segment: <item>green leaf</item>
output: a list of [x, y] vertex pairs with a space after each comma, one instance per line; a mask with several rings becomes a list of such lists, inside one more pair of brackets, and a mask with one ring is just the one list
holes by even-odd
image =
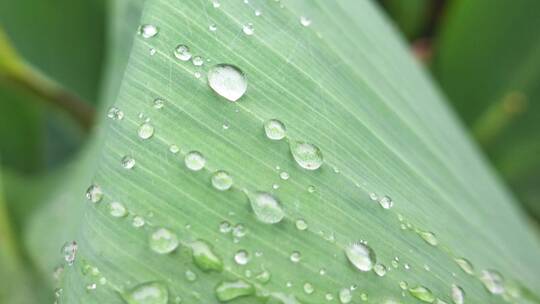
[[[332, 299], [337, 302], [410, 303], [440, 299], [450, 304], [453, 284], [465, 290], [467, 303], [535, 303], [533, 289], [540, 284], [540, 245], [504, 187], [496, 179], [426, 75], [420, 69], [375, 6], [366, 1], [220, 1], [193, 1], [147, 0], [138, 25], [154, 25], [159, 31], [149, 39], [139, 35], [131, 48], [111, 117], [119, 118], [102, 122], [103, 138], [95, 141], [77, 176], [66, 187], [75, 192], [66, 200], [84, 208], [84, 217], [72, 212], [69, 235], [76, 231], [77, 248], [75, 264], [65, 266], [62, 300], [68, 303], [217, 303], [221, 300], [237, 303], [322, 303]], [[212, 247], [212, 260], [221, 259], [223, 271], [205, 271], [208, 263], [195, 263], [191, 245], [199, 239]], [[286, 128], [286, 138], [267, 137], [264, 126], [267, 120], [278, 119]], [[212, 184], [214, 172], [228, 172], [234, 181], [230, 189]], [[219, 64], [236, 67], [221, 72], [210, 87], [205, 79], [210, 68]], [[178, 45], [188, 46], [193, 61], [182, 61], [173, 54]], [[465, 258], [474, 265], [474, 276], [462, 271], [456, 258]], [[112, 202], [119, 202], [129, 211], [126, 217], [110, 212]], [[233, 103], [242, 87], [238, 69], [248, 78], [247, 92]], [[318, 169], [319, 154], [324, 162]], [[503, 280], [506, 292], [500, 295]], [[284, 216], [273, 216], [280, 209]]]
[[[536, 12], [540, 9], [540, 3], [536, 1], [519, 1], [515, 2], [483, 0], [479, 1], [456, 1], [450, 8], [436, 49], [433, 68], [434, 72], [451, 101], [472, 131], [492, 161], [533, 216], [540, 219], [540, 191], [537, 185], [540, 177], [540, 135], [540, 103], [534, 102], [540, 98], [540, 39], [532, 29], [540, 27], [540, 20]], [[471, 29], [474, 29], [475, 40], [471, 40]]]

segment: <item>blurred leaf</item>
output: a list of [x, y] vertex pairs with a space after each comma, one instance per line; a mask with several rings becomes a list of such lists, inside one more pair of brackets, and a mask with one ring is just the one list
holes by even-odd
[[538, 184], [540, 177], [540, 104], [536, 101], [540, 100], [540, 37], [534, 29], [540, 28], [540, 2], [532, 0], [509, 1], [501, 0], [480, 0], [478, 1], [455, 1], [449, 12], [447, 20], [438, 43], [434, 65], [434, 72], [459, 113], [483, 147], [492, 161], [512, 187], [520, 199], [536, 218], [540, 220], [540, 188]]
[[[124, 303], [122, 296], [149, 282], [154, 282], [137, 295], [147, 296], [166, 290], [170, 301], [164, 298], [154, 303], [169, 303], [180, 297], [184, 303], [211, 303], [253, 290], [222, 291], [227, 282], [241, 279], [275, 299], [266, 303], [321, 303], [354, 285], [353, 300], [359, 303], [362, 292], [374, 303], [416, 302], [436, 296], [450, 304], [452, 283], [464, 288], [468, 303], [504, 303], [508, 296], [514, 303], [535, 303], [534, 294], [520, 292], [540, 286], [540, 245], [502, 185], [496, 180], [434, 88], [376, 8], [368, 1], [248, 1], [222, 1], [218, 8], [210, 1], [147, 0], [139, 24], [154, 24], [160, 31], [153, 39], [137, 38], [130, 52], [118, 52], [129, 59], [126, 69], [119, 69], [112, 75], [123, 72], [118, 96], [113, 84], [104, 96], [125, 114], [122, 120], [100, 122], [101, 133], [66, 183], [63, 203], [56, 204], [36, 218], [29, 237], [41, 266], [50, 264], [60, 245], [59, 236], [79, 242], [74, 266], [67, 266], [63, 282], [65, 303]], [[210, 90], [204, 77], [196, 78], [197, 72], [206, 76], [211, 66], [221, 63], [233, 64], [244, 71], [249, 82], [247, 93], [236, 103], [228, 102]], [[281, 222], [270, 226], [256, 219], [245, 193], [268, 191], [278, 198], [286, 216]], [[383, 278], [372, 272], [361, 273], [346, 260], [344, 248], [361, 240], [367, 241], [379, 261], [389, 269]], [[288, 143], [294, 140], [307, 141], [321, 148], [325, 163], [316, 171], [303, 170], [290, 154]], [[165, 226], [177, 236], [181, 246], [171, 254], [158, 254], [148, 246], [152, 233]], [[503, 274], [508, 292], [501, 296], [487, 293], [480, 281], [483, 269], [495, 269]], [[263, 123], [271, 118], [279, 118], [287, 127], [287, 139], [273, 142], [264, 136]], [[217, 191], [209, 181], [216, 170], [228, 170], [235, 182], [229, 191]], [[204, 169], [196, 173], [185, 168], [183, 158], [194, 149], [204, 154], [207, 161]], [[172, 54], [178, 44], [186, 44], [194, 55], [202, 56], [203, 66], [177, 60]], [[220, 232], [221, 223], [243, 224], [248, 234], [242, 237]], [[92, 182], [102, 189], [105, 197], [93, 204], [83, 197]], [[387, 211], [371, 200], [372, 193], [391, 196], [395, 206]], [[453, 260], [464, 256], [475, 265], [475, 276], [465, 274]], [[153, 136], [145, 141], [136, 134], [147, 116], [154, 129]], [[202, 261], [191, 253], [195, 248], [201, 253], [201, 239], [211, 245], [214, 254]], [[128, 209], [126, 217], [112, 217], [110, 211], [113, 202], [120, 202]], [[215, 263], [215, 255], [224, 263], [223, 271], [206, 272], [197, 267]], [[239, 250], [247, 250], [251, 260], [244, 266], [234, 260]], [[125, 155], [135, 158], [135, 166], [128, 171], [121, 164]], [[252, 295], [233, 301], [239, 303], [266, 302]], [[254, 35], [245, 35], [242, 29], [247, 22], [253, 23]], [[136, 228], [132, 223], [137, 215], [145, 218], [145, 226]], [[271, 273], [266, 285], [257, 279], [264, 269]], [[303, 286], [307, 281], [314, 286], [314, 294], [304, 293]], [[152, 102], [158, 97], [164, 99], [164, 106], [157, 110]], [[404, 293], [399, 287], [405, 280], [414, 292]], [[418, 286], [426, 286], [434, 295], [420, 295]], [[296, 229], [298, 219], [306, 220], [307, 230]], [[311, 26], [301, 26], [302, 15], [311, 19]], [[178, 154], [170, 152], [171, 143], [180, 146]], [[54, 218], [54, 209], [70, 215]], [[54, 235], [53, 241], [39, 235]], [[123, 296], [135, 304], [134, 296]], [[208, 30], [215, 22], [217, 31]], [[279, 177], [285, 171], [290, 178]]]
[[406, 1], [400, 0], [381, 0], [384, 7], [400, 29], [408, 39], [413, 40], [419, 37], [430, 21], [430, 17], [429, 13], [435, 4], [436, 1], [432, 0], [410, 0]]

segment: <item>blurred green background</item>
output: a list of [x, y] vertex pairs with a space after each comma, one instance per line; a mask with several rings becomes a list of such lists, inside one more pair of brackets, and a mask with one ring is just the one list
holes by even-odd
[[[107, 17], [112, 5], [106, 0], [0, 1], [0, 243], [13, 245], [0, 247], [0, 280], [7, 283], [0, 287], [0, 303], [17, 303], [7, 291], [15, 284], [38, 291], [21, 296], [51, 299], [45, 278], [51, 274], [37, 272], [18, 236], [22, 236], [33, 212], [56, 185], [57, 178], [90, 137], [94, 115], [105, 87], [102, 83], [110, 42], [114, 40], [106, 30], [112, 26]], [[378, 0], [381, 6], [409, 45], [413, 54], [422, 62], [467, 128], [500, 176], [509, 185], [534, 223], [540, 222], [540, 103], [540, 55], [540, 1], [536, 0], [447, 0]]]

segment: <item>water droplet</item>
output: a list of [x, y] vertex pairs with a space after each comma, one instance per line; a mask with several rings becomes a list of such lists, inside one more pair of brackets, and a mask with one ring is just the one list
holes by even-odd
[[142, 37], [146, 39], [154, 37], [158, 34], [159, 31], [157, 27], [153, 25], [149, 24], [144, 24], [139, 27], [139, 33]]
[[289, 177], [289, 173], [288, 173], [284, 171], [280, 173], [280, 178], [283, 180], [288, 180], [290, 176]]
[[169, 151], [174, 154], [177, 154], [180, 150], [178, 146], [174, 144], [171, 144], [169, 147]]
[[309, 188], [307, 189], [309, 193], [314, 193], [316, 190], [315, 186], [311, 185], [307, 187]]
[[253, 35], [254, 33], [254, 27], [252, 23], [248, 23], [244, 25], [242, 29], [244, 34], [249, 35]]
[[231, 282], [222, 282], [216, 287], [215, 292], [217, 297], [221, 302], [225, 302], [233, 300], [242, 297], [253, 295], [255, 292], [255, 288], [250, 284], [242, 280], [239, 280]]
[[130, 169], [131, 169], [135, 166], [136, 162], [134, 158], [130, 156], [127, 155], [122, 158], [121, 163], [122, 167], [129, 170]]
[[88, 284], [86, 287], [86, 290], [89, 291], [95, 291], [93, 290], [97, 289], [97, 284], [95, 283], [90, 283], [92, 284]]
[[435, 301], [435, 297], [431, 291], [427, 288], [423, 286], [416, 286], [418, 287], [411, 288], [409, 289], [409, 293], [414, 297], [421, 301], [429, 303], [431, 303]]
[[177, 236], [169, 230], [165, 228], [159, 228], [154, 232], [153, 232], [150, 238], [149, 244], [151, 249], [155, 252], [159, 254], [165, 254], [170, 253], [178, 247], [179, 243]]
[[381, 264], [376, 264], [373, 268], [374, 271], [378, 276], [383, 277], [386, 273], [387, 269], [386, 269], [385, 265]]
[[307, 282], [303, 285], [303, 289], [306, 294], [312, 294], [315, 290], [312, 284], [308, 282]]
[[339, 297], [340, 303], [347, 304], [345, 303], [350, 303], [352, 300], [352, 294], [349, 288], [342, 288], [339, 293]]
[[256, 192], [255, 194], [249, 195], [251, 206], [258, 220], [264, 223], [270, 224], [274, 224], [280, 222], [284, 218], [285, 214], [278, 200], [272, 195], [268, 193], [264, 192]]
[[249, 262], [250, 258], [250, 257], [247, 251], [243, 250], [238, 250], [234, 256], [234, 261], [239, 265], [245, 265]]
[[470, 275], [473, 275], [474, 273], [474, 268], [471, 262], [464, 258], [456, 258], [455, 260], [459, 267], [466, 273]]
[[284, 124], [280, 121], [276, 119], [269, 119], [271, 120], [267, 120], [264, 124], [264, 128], [267, 138], [271, 139], [272, 140], [279, 140], [283, 139], [286, 135], [286, 128]]
[[73, 265], [75, 261], [78, 248], [77, 242], [73, 241], [69, 241], [71, 242], [67, 242], [62, 246], [61, 251], [62, 254], [64, 259], [69, 266]]
[[216, 24], [213, 24], [209, 25], [209, 30], [214, 32], [215, 31], [217, 30], [217, 26]]
[[332, 301], [334, 298], [334, 296], [330, 293], [326, 293], [325, 295], [325, 299], [328, 301]]
[[89, 201], [93, 203], [97, 203], [101, 201], [104, 195], [101, 188], [97, 185], [93, 184], [86, 189], [86, 197]]
[[263, 270], [263, 271], [256, 275], [255, 279], [260, 282], [260, 283], [265, 284], [269, 282], [271, 278], [271, 274], [267, 270]]
[[319, 168], [323, 163], [323, 156], [321, 150], [315, 145], [300, 141], [290, 140], [289, 144], [291, 152], [294, 158], [298, 165], [305, 169], [310, 170], [315, 170]]
[[143, 217], [139, 216], [134, 216], [133, 220], [132, 221], [132, 226], [136, 228], [139, 228], [145, 225], [145, 221]]
[[204, 241], [200, 240], [191, 243], [191, 247], [193, 256], [193, 261], [201, 270], [206, 271], [214, 271], [221, 272], [223, 268], [223, 263], [220, 257], [216, 255], [213, 251], [211, 246]]
[[155, 98], [153, 101], [153, 106], [155, 109], [159, 109], [163, 108], [164, 104], [165, 104], [165, 100], [162, 98]]
[[156, 53], [157, 52], [155, 48], [150, 48], [149, 51], [150, 56], [154, 56]]
[[199, 152], [197, 151], [192, 151], [185, 155], [184, 161], [187, 168], [193, 171], [198, 171], [204, 168], [206, 161], [205, 157]]
[[302, 16], [300, 18], [300, 22], [303, 26], [308, 27], [306, 26], [310, 26], [312, 21], [308, 17]]
[[182, 61], [187, 61], [191, 59], [192, 57], [192, 55], [188, 46], [181, 44], [180, 43], [174, 50], [174, 56], [178, 59]]
[[301, 253], [297, 251], [294, 251], [290, 256], [290, 260], [294, 263], [298, 263], [301, 259]]
[[393, 200], [388, 196], [383, 196], [379, 201], [380, 206], [385, 209], [389, 209], [393, 207]]
[[216, 189], [221, 191], [225, 191], [229, 189], [230, 189], [233, 184], [233, 180], [231, 176], [228, 172], [220, 170], [221, 171], [217, 171], [212, 175], [211, 180], [212, 186]]
[[480, 279], [488, 291], [493, 294], [503, 294], [505, 290], [504, 285], [504, 280], [501, 274], [496, 271], [492, 270], [483, 270], [481, 273]]
[[232, 226], [231, 226], [230, 222], [226, 221], [224, 221], [220, 223], [219, 227], [219, 231], [222, 233], [228, 233], [232, 230]]
[[406, 290], [408, 287], [408, 283], [404, 281], [400, 281], [399, 284], [399, 286], [402, 290]]
[[123, 204], [119, 202], [111, 202], [109, 205], [109, 214], [114, 217], [118, 218], [123, 217], [127, 215], [127, 210]]
[[108, 117], [113, 120], [122, 120], [124, 117], [124, 113], [119, 108], [115, 107], [110, 107], [107, 113], [107, 115]]
[[319, 270], [319, 275], [324, 276], [326, 274], [326, 270], [323, 268]]
[[246, 76], [238, 67], [227, 64], [219, 64], [212, 67], [208, 72], [207, 76], [209, 85], [214, 92], [232, 102], [236, 101], [244, 95], [247, 89], [248, 83]]
[[301, 231], [303, 231], [307, 229], [308, 227], [307, 221], [306, 223], [303, 219], [298, 219], [295, 223], [296, 228]]
[[214, 8], [219, 8], [220, 6], [220, 2], [218, 0], [214, 0], [212, 3]]
[[240, 224], [238, 224], [234, 226], [233, 231], [233, 236], [237, 238], [241, 238], [245, 236], [247, 234], [247, 230], [244, 225]]
[[149, 283], [144, 283], [137, 286], [122, 295], [128, 304], [168, 304], [168, 291], [167, 287], [163, 284], [159, 282], [147, 282]]
[[189, 282], [193, 282], [197, 280], [197, 274], [192, 271], [188, 269], [188, 270], [185, 271], [184, 275], [187, 281], [188, 280]]
[[437, 246], [438, 245], [438, 241], [434, 233], [425, 231], [419, 231], [419, 234], [424, 241], [429, 244], [433, 246]]
[[452, 299], [454, 303], [455, 304], [463, 304], [464, 302], [465, 293], [463, 289], [461, 287], [454, 284], [452, 284], [451, 293]]
[[261, 16], [262, 14], [262, 12], [261, 11], [257, 9], [257, 10], [254, 11], [255, 16]]
[[345, 253], [348, 259], [353, 266], [359, 270], [364, 272], [372, 270], [376, 259], [374, 251], [371, 248], [364, 244], [359, 242], [355, 242], [348, 245], [345, 249]]
[[141, 139], [145, 140], [150, 138], [153, 136], [154, 132], [154, 127], [148, 123], [144, 123], [140, 125], [138, 129], [138, 135]]
[[192, 58], [192, 62], [194, 66], [202, 66], [204, 63], [204, 61], [202, 57], [200, 56], [195, 56]]
[[369, 194], [371, 200], [376, 201], [378, 201], [378, 195], [376, 193], [372, 192]]

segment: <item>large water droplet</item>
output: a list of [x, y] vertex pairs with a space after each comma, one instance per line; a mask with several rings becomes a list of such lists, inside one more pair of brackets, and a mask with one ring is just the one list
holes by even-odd
[[174, 50], [174, 56], [178, 59], [182, 61], [187, 61], [191, 59], [192, 57], [189, 47], [185, 46], [187, 45], [179, 44]]
[[254, 194], [249, 195], [251, 206], [258, 220], [264, 223], [270, 224], [274, 224], [280, 222], [284, 218], [285, 214], [278, 200], [272, 195], [268, 193], [264, 192], [257, 192]]
[[67, 242], [62, 246], [61, 251], [62, 254], [64, 259], [69, 266], [73, 265], [75, 261], [78, 248], [77, 242], [73, 241], [69, 241], [71, 242]]
[[154, 127], [148, 123], [144, 123], [140, 125], [137, 132], [139, 137], [144, 140], [152, 137], [154, 133]]
[[271, 139], [272, 140], [279, 140], [283, 139], [286, 135], [286, 128], [284, 124], [280, 121], [276, 119], [269, 119], [271, 120], [267, 120], [264, 124], [264, 128], [267, 138]]
[[203, 271], [214, 271], [221, 272], [223, 268], [223, 263], [220, 257], [216, 255], [213, 251], [211, 246], [204, 241], [200, 240], [191, 243], [193, 258], [194, 263]]
[[132, 289], [124, 294], [123, 293], [123, 297], [127, 302], [129, 304], [168, 304], [168, 291], [167, 287], [163, 284], [159, 282], [147, 282], [149, 283], [144, 283], [137, 286]]
[[109, 213], [111, 216], [119, 218], [127, 215], [127, 210], [123, 204], [119, 202], [111, 202], [109, 205]]
[[348, 245], [345, 249], [345, 253], [348, 259], [353, 266], [359, 270], [364, 272], [372, 270], [376, 260], [375, 252], [368, 246], [364, 244], [359, 242], [355, 242]]
[[418, 287], [411, 288], [409, 289], [409, 293], [414, 297], [424, 302], [431, 303], [435, 301], [435, 297], [431, 291], [427, 288], [423, 286], [416, 286]]
[[217, 297], [220, 301], [225, 302], [233, 300], [242, 297], [253, 295], [255, 292], [255, 288], [250, 284], [242, 280], [239, 280], [231, 282], [222, 282], [216, 287], [215, 292]]
[[204, 168], [206, 161], [205, 157], [199, 152], [197, 151], [192, 151], [185, 155], [184, 161], [187, 168], [193, 171], [198, 171]]
[[321, 150], [315, 145], [300, 141], [290, 140], [289, 144], [290, 146], [290, 150], [294, 158], [298, 165], [305, 169], [310, 170], [315, 170], [319, 168], [323, 163], [323, 156]]
[[101, 189], [102, 188], [97, 185], [93, 184], [86, 189], [86, 197], [89, 201], [93, 203], [97, 203], [101, 201], [103, 197], [103, 193]]
[[455, 304], [464, 304], [464, 300], [465, 294], [464, 290], [459, 286], [452, 284], [451, 293], [452, 299], [454, 303]]
[[221, 170], [217, 171], [212, 175], [211, 180], [212, 186], [216, 189], [221, 191], [225, 191], [229, 189], [230, 189], [233, 184], [233, 180], [231, 176], [228, 172]]
[[419, 231], [419, 234], [424, 241], [433, 246], [437, 246], [438, 245], [438, 241], [434, 233], [425, 231]]
[[238, 67], [227, 64], [218, 64], [209, 69], [207, 76], [209, 85], [214, 92], [232, 102], [236, 101], [244, 95], [247, 89], [248, 82], [245, 75]]
[[139, 33], [142, 37], [146, 39], [154, 37], [158, 34], [159, 30], [158, 29], [155, 25], [148, 24], [144, 24], [139, 27]]
[[480, 276], [480, 279], [488, 291], [493, 294], [500, 294], [504, 293], [505, 290], [504, 285], [504, 280], [501, 274], [496, 271], [492, 270], [483, 270]]
[[177, 236], [169, 230], [165, 228], [159, 228], [154, 232], [153, 232], [150, 238], [149, 244], [151, 249], [155, 252], [159, 254], [165, 254], [169, 253], [173, 251], [178, 247], [179, 243]]
[[466, 273], [470, 275], [473, 275], [474, 273], [474, 268], [471, 262], [464, 258], [456, 258], [455, 260], [459, 267]]

